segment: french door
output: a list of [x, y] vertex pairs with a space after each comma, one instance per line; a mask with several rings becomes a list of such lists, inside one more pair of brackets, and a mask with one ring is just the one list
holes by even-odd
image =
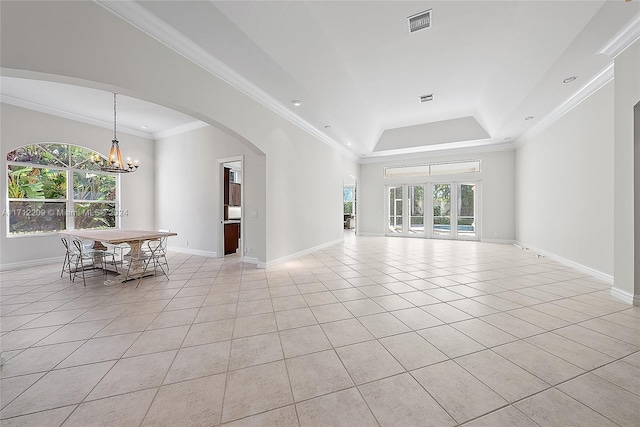
[[426, 184], [399, 185], [387, 187], [387, 218], [386, 235], [466, 240], [479, 240], [478, 201], [478, 183], [432, 183]]

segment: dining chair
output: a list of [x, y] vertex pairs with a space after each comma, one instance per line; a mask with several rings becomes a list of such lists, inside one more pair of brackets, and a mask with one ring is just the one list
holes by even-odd
[[146, 242], [147, 248], [136, 255], [132, 255], [127, 273], [127, 278], [130, 277], [131, 270], [131, 266], [135, 264], [143, 266], [142, 273], [141, 271], [136, 289], [138, 287], [142, 279], [150, 269], [151, 264], [153, 264], [154, 275], [157, 275], [157, 269], [160, 269], [165, 277], [169, 280], [169, 278], [166, 272], [162, 266], [163, 265], [159, 258], [164, 257], [164, 255], [161, 251], [161, 240], [150, 240]]
[[69, 280], [72, 280], [72, 276], [73, 270], [72, 264], [75, 266], [79, 252], [69, 245], [69, 239], [65, 237], [62, 237], [61, 240], [65, 248], [65, 256], [63, 262], [61, 273], [61, 278], [65, 272], [69, 272]]
[[[110, 256], [112, 260], [111, 264], [113, 265], [118, 274], [117, 266], [114, 253], [102, 250], [87, 248], [80, 239], [74, 239], [73, 242], [77, 254], [75, 258], [76, 259], [74, 272], [72, 281], [74, 281], [79, 270], [82, 272], [83, 283], [86, 288], [86, 280], [85, 271], [100, 268], [103, 270], [105, 275], [107, 274], [107, 260], [106, 258]], [[98, 262], [101, 263], [99, 267], [95, 264]]]

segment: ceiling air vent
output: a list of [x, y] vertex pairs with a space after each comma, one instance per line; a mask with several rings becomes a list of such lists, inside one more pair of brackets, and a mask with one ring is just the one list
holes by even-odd
[[433, 99], [433, 94], [429, 94], [421, 96], [420, 97], [420, 102], [422, 103], [430, 101], [434, 100]]
[[430, 8], [429, 10], [416, 14], [412, 16], [408, 17], [409, 29], [411, 33], [427, 28], [431, 28], [431, 15], [432, 11]]

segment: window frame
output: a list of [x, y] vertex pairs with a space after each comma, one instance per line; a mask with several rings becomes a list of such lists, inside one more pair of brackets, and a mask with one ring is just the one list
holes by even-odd
[[[66, 197], [58, 199], [42, 199], [10, 198], [8, 190], [8, 177], [4, 178], [7, 180], [4, 190], [6, 194], [5, 199], [5, 209], [4, 213], [6, 229], [6, 233], [5, 237], [9, 239], [54, 236], [61, 232], [75, 230], [75, 203], [115, 203], [115, 226], [109, 229], [121, 229], [120, 200], [120, 196], [121, 182], [119, 174], [93, 170], [82, 169], [76, 168], [71, 166], [71, 147], [78, 147], [99, 155], [102, 159], [107, 159], [103, 154], [84, 146], [68, 143], [55, 143], [67, 146], [67, 166], [48, 165], [37, 163], [11, 161], [7, 160], [8, 153], [21, 148], [42, 144], [49, 144], [55, 142], [35, 142], [16, 147], [6, 153], [4, 157], [5, 163], [5, 175], [7, 174], [10, 166], [18, 166], [61, 171], [65, 172], [66, 178]], [[10, 202], [48, 202], [65, 203], [66, 208], [65, 223], [65, 228], [57, 231], [48, 231], [44, 232], [34, 231], [22, 233], [11, 233], [10, 228], [11, 211], [10, 207]], [[115, 176], [115, 190], [116, 192], [114, 200], [78, 200], [74, 199], [74, 173], [93, 173], [97, 175], [108, 175]]]

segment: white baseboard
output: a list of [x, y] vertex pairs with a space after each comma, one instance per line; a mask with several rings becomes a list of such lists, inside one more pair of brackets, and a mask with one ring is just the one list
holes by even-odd
[[483, 239], [485, 238], [481, 239], [481, 242], [486, 243], [505, 244], [511, 244], [515, 243], [515, 240], [505, 239]]
[[611, 287], [610, 294], [616, 298], [626, 303], [631, 305], [640, 306], [640, 295], [635, 295], [629, 292], [615, 287]]
[[307, 254], [330, 246], [340, 243], [344, 242], [344, 238], [340, 238], [333, 241], [329, 242], [310, 248], [279, 258], [275, 260], [269, 261], [265, 263], [257, 263], [257, 268], [266, 268], [271, 267], [275, 265]]
[[522, 248], [535, 254], [538, 254], [567, 266], [583, 272], [591, 276], [601, 280], [610, 285], [613, 286], [614, 282], [613, 276], [602, 272], [568, 259], [564, 258], [552, 253], [536, 248], [524, 243], [519, 242], [515, 242], [515, 244]]
[[36, 260], [32, 260], [13, 263], [8, 263], [0, 265], [0, 271], [6, 271], [19, 269], [57, 263], [61, 264], [64, 258], [63, 255], [59, 257], [55, 257]]
[[265, 264], [264, 263], [260, 263], [258, 258], [254, 257], [249, 257], [245, 256], [242, 258], [242, 262], [250, 264], [254, 264], [257, 265], [258, 268], [263, 268], [265, 267], [260, 267], [261, 264]]
[[359, 236], [368, 237], [383, 237], [385, 236], [384, 233], [365, 232], [357, 232], [358, 237]]
[[167, 251], [193, 255], [217, 258], [217, 252], [206, 251], [194, 249], [185, 248], [177, 247], [172, 247], [171, 246], [167, 247]]

